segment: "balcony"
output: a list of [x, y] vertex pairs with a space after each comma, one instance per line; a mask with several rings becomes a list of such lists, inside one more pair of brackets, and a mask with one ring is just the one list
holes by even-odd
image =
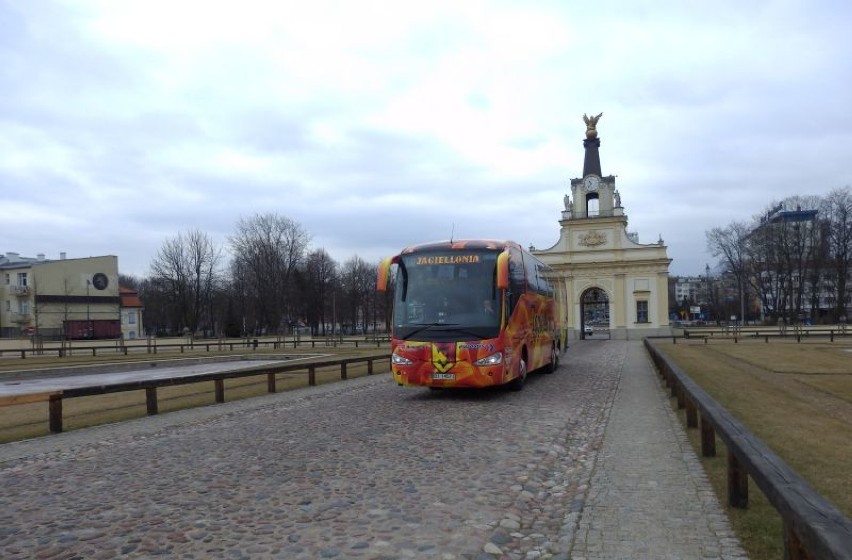
[[15, 285], [10, 287], [11, 293], [19, 297], [27, 297], [29, 294], [29, 290], [28, 286]]
[[28, 313], [12, 313], [12, 322], [19, 323], [19, 324], [26, 323], [30, 323], [33, 317]]

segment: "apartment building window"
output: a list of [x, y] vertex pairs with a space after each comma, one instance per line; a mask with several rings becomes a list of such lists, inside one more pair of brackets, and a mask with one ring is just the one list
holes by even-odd
[[24, 315], [28, 315], [29, 313], [29, 302], [24, 300], [22, 300], [18, 302], [18, 310], [19, 314]]
[[17, 276], [17, 286], [24, 287], [28, 286], [27, 281], [27, 273], [23, 272], [25, 273], [18, 273]]
[[5, 275], [5, 283], [6, 285], [10, 285], [10, 275], [11, 274], [7, 273]]
[[128, 323], [128, 324], [132, 325], [136, 324], [136, 312], [134, 311], [129, 311], [127, 315]]
[[636, 311], [637, 323], [648, 323], [648, 301], [636, 301]]
[[6, 300], [5, 310], [8, 312], [11, 311], [11, 304], [10, 300]]

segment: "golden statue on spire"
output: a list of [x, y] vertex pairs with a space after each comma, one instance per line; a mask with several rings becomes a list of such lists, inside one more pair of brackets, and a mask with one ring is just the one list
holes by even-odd
[[596, 125], [598, 121], [602, 115], [602, 112], [596, 116], [588, 117], [584, 112], [583, 119], [587, 126], [586, 133], [586, 137], [589, 139], [593, 139], [597, 137]]

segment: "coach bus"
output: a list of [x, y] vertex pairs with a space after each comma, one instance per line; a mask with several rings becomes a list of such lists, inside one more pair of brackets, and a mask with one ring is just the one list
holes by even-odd
[[522, 388], [529, 372], [537, 369], [551, 374], [557, 367], [561, 349], [556, 316], [556, 304], [547, 266], [514, 241], [466, 240], [429, 243], [406, 248], [399, 255], [383, 260], [378, 269], [378, 291], [393, 290], [392, 341], [392, 373], [398, 385], [437, 388], [475, 388], [504, 384], [515, 391]]

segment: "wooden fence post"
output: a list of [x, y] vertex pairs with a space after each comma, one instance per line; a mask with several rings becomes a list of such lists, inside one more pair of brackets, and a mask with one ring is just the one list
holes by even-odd
[[224, 379], [214, 379], [215, 403], [225, 403], [224, 388]]
[[51, 395], [49, 399], [49, 430], [53, 433], [59, 433], [63, 432], [62, 395]]
[[372, 359], [368, 359], [367, 364], [367, 371], [368, 375], [372, 375], [373, 373], [373, 361]]
[[800, 540], [790, 525], [785, 523], [783, 528], [784, 550], [784, 560], [813, 560], [804, 548]]
[[346, 380], [347, 378], [347, 366], [346, 362], [342, 362], [341, 365], [341, 380]]
[[748, 474], [731, 448], [728, 448], [728, 468], [727, 472], [728, 482], [728, 502], [731, 507], [742, 509], [746, 508], [748, 504]]
[[309, 386], [315, 386], [316, 384], [316, 370], [315, 366], [309, 366], [308, 381], [309, 379]]
[[698, 428], [698, 420], [697, 409], [694, 403], [691, 399], [687, 398], [686, 401], [686, 420], [688, 428]]
[[146, 406], [148, 415], [154, 415], [158, 414], [157, 387], [146, 387]]
[[276, 378], [274, 373], [267, 373], [267, 389], [268, 393], [276, 393]]
[[715, 440], [715, 429], [702, 413], [700, 420], [701, 441], [702, 455], [705, 457], [716, 457]]

